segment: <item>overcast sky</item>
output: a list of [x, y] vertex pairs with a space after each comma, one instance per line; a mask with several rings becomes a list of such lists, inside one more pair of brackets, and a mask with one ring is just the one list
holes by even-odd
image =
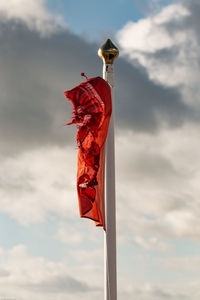
[[79, 218], [76, 190], [76, 163], [77, 148], [75, 139], [76, 128], [63, 126], [71, 119], [72, 108], [63, 95], [64, 91], [72, 88], [83, 80], [79, 74], [84, 71], [88, 77], [102, 76], [102, 63], [97, 54], [98, 48], [110, 37], [121, 52], [115, 63], [116, 164], [117, 192], [118, 292], [118, 299], [157, 300], [200, 300], [200, 266], [200, 160], [199, 156], [200, 138], [200, 87], [199, 83], [200, 67], [200, 4], [199, 0], [182, 1], [152, 0], [70, 1], [58, 0], [0, 0], [0, 193], [0, 298], [23, 300], [78, 300], [103, 299], [103, 229], [95, 227], [92, 221]]

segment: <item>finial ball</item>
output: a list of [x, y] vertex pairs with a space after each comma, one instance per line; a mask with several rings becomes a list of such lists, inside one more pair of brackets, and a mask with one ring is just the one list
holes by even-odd
[[119, 54], [119, 50], [117, 48], [112, 42], [109, 38], [103, 45], [100, 49], [99, 47], [98, 53], [99, 57], [105, 62], [103, 63], [109, 64], [113, 64], [113, 63], [115, 59]]

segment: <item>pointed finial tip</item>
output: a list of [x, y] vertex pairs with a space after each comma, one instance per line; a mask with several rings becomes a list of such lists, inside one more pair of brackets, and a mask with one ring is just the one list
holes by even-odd
[[109, 64], [113, 64], [113, 63], [115, 59], [119, 54], [119, 52], [118, 48], [114, 45], [110, 39], [106, 39], [108, 40], [99, 48], [98, 53], [99, 57], [105, 62], [103, 63]]

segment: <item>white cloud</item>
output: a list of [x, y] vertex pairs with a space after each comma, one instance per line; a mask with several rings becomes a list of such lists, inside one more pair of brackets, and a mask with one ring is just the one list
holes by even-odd
[[117, 137], [117, 147], [116, 160], [117, 166], [117, 207], [119, 224], [124, 228], [122, 235], [122, 240], [124, 240], [123, 232], [133, 233], [133, 241], [135, 236], [143, 237], [139, 244], [144, 245], [145, 239], [150, 242], [152, 238], [172, 238], [172, 237], [193, 239], [199, 241], [200, 232], [200, 228], [198, 220], [200, 215], [199, 187], [200, 173], [200, 163], [198, 157], [199, 142], [196, 137], [199, 131], [199, 127], [185, 126], [176, 130], [164, 130], [157, 134], [152, 136], [145, 134], [131, 133], [127, 135], [122, 134]]
[[23, 245], [17, 245], [10, 250], [6, 251], [1, 255], [1, 260], [0, 265], [1, 269], [0, 278], [0, 294], [1, 296], [5, 295], [5, 298], [25, 298], [34, 299], [36, 294], [38, 299], [60, 299], [65, 296], [69, 299], [77, 299], [81, 294], [83, 299], [87, 299], [88, 295], [98, 296], [102, 293], [98, 289], [95, 291], [93, 283], [87, 285], [87, 276], [86, 276], [80, 280], [75, 278], [72, 272], [73, 268], [69, 266], [69, 264], [65, 262], [54, 262], [41, 257], [33, 257], [29, 255], [27, 248]]
[[65, 244], [74, 245], [78, 245], [82, 243], [84, 241], [85, 237], [84, 232], [83, 233], [80, 229], [82, 228], [79, 228], [73, 224], [73, 226], [71, 226], [67, 223], [63, 223], [63, 222], [58, 225], [57, 234], [57, 238], [62, 242]]
[[182, 257], [173, 257], [165, 259], [160, 259], [160, 263], [169, 271], [169, 270], [173, 272], [176, 271], [184, 273], [185, 272], [189, 274], [189, 273], [193, 273], [194, 276], [199, 276], [200, 270], [199, 271], [200, 257], [198, 256], [186, 256]]
[[119, 299], [125, 299], [129, 300], [133, 299], [133, 295], [136, 299], [141, 300], [162, 300], [166, 299], [173, 300], [186, 300], [191, 298], [195, 300], [198, 300], [199, 295], [198, 286], [199, 282], [189, 283], [176, 285], [171, 285], [161, 284], [163, 285], [152, 284], [148, 282], [144, 283], [146, 284], [138, 285], [134, 285], [134, 288], [129, 288], [119, 293]]
[[94, 250], [90, 251], [86, 250], [77, 250], [71, 251], [71, 255], [77, 262], [81, 263], [85, 262], [86, 265], [90, 265], [94, 267], [94, 266], [98, 261], [98, 265], [100, 263], [102, 267], [101, 268], [102, 273], [103, 271], [103, 259], [104, 255], [103, 251], [103, 247], [101, 247], [101, 249]]
[[62, 21], [61, 16], [52, 15], [47, 9], [44, 0], [0, 0], [0, 15], [8, 19], [12, 19], [19, 20], [25, 22], [29, 29], [35, 29], [39, 31], [43, 35], [55, 32], [58, 28], [58, 23]]
[[[78, 209], [77, 207], [76, 216], [76, 220], [74, 217], [72, 223], [70, 219], [71, 216], [67, 216], [70, 218], [58, 223], [57, 230], [55, 237], [57, 239], [61, 242], [67, 245], [78, 247], [82, 247], [84, 244], [88, 244], [92, 243], [97, 248], [103, 244], [103, 235], [104, 231], [103, 231], [102, 227], [96, 227], [94, 222], [88, 219], [84, 218], [80, 219], [78, 215]], [[81, 259], [82, 255], [79, 255], [79, 260]], [[77, 251], [73, 251], [74, 254]]]
[[123, 53], [127, 54], [131, 57], [134, 58], [138, 51], [142, 53], [142, 51], [149, 53], [153, 53], [157, 50], [160, 50], [164, 48], [168, 48], [175, 45], [176, 42], [178, 45], [186, 40], [186, 34], [180, 30], [175, 36], [166, 31], [165, 25], [170, 22], [177, 21], [181, 20], [190, 14], [190, 13], [183, 5], [179, 4], [175, 4], [170, 6], [166, 7], [159, 13], [151, 17], [146, 18], [140, 20], [136, 22], [130, 22], [123, 28], [119, 31], [118, 35], [118, 39], [122, 48]]
[[[150, 275], [148, 266], [149, 256], [137, 258], [134, 253], [136, 243], [144, 252], [150, 250], [171, 251], [170, 238], [199, 241], [200, 232], [199, 219], [200, 214], [199, 195], [200, 166], [199, 157], [199, 125], [194, 123], [192, 111], [194, 107], [184, 90], [184, 99], [189, 105], [185, 106], [177, 89], [178, 84], [186, 84], [188, 95], [192, 96], [191, 91], [197, 81], [198, 70], [195, 66], [198, 55], [196, 46], [198, 45], [194, 31], [182, 26], [191, 15], [190, 7], [182, 5], [172, 5], [156, 15], [125, 27], [120, 37], [126, 55], [126, 51], [131, 52], [131, 59], [133, 66], [119, 58], [116, 91], [116, 123], [118, 127], [116, 148], [117, 172], [117, 211], [120, 245], [127, 249], [131, 242], [133, 250], [129, 257], [120, 254], [123, 259], [128, 259], [127, 272], [131, 276], [124, 276], [119, 270], [120, 290], [120, 299], [132, 299], [134, 294], [138, 300], [173, 299], [199, 299], [199, 284], [189, 279], [187, 285], [179, 284], [178, 275], [174, 276], [174, 286], [160, 283], [159, 273], [156, 278], [154, 266]], [[67, 136], [70, 129], [64, 127], [63, 136], [59, 135], [63, 121], [69, 119], [69, 110], [62, 95], [64, 89], [71, 88], [80, 81], [79, 73], [86, 70], [94, 77], [98, 72], [98, 67], [95, 45], [90, 45], [68, 31], [59, 31], [54, 35], [41, 37], [38, 32], [45, 34], [57, 28], [54, 17], [49, 13], [42, 1], [29, 1], [30, 5], [23, 5], [23, 1], [13, 2], [15, 10], [11, 9], [11, 1], [0, 3], [0, 11], [4, 17], [1, 21], [1, 43], [0, 54], [2, 63], [0, 72], [1, 98], [1, 127], [0, 211], [25, 224], [44, 222], [52, 213], [69, 218], [79, 218], [76, 190], [76, 145], [68, 146], [72, 136]], [[102, 299], [103, 276], [102, 251], [97, 245], [99, 237], [93, 223], [88, 221], [94, 230], [85, 233], [79, 226], [72, 227], [65, 223], [59, 223], [55, 238], [64, 243], [66, 248], [66, 259], [62, 262], [56, 263], [40, 257], [31, 257], [24, 246], [16, 246], [11, 251], [0, 250], [0, 258], [3, 262], [0, 274], [0, 294], [16, 298], [35, 299], [36, 292], [38, 300], [51, 299], [61, 300], [65, 295], [70, 300], [80, 299], [80, 295], [75, 291], [82, 291], [81, 298], [84, 300], [89, 298]], [[136, 58], [148, 71], [151, 78], [165, 85], [156, 84], [150, 80], [140, 65], [135, 66]], [[170, 281], [171, 272], [165, 279], [166, 268], [170, 268], [173, 261], [165, 265], [162, 278]], [[89, 251], [80, 248], [85, 241]], [[138, 276], [136, 268], [141, 267]], [[138, 281], [133, 286], [133, 278]], [[195, 99], [199, 97], [198, 88]], [[16, 294], [8, 295], [11, 290]], [[157, 263], [157, 269], [161, 272]]]
[[[125, 135], [124, 131], [118, 133], [116, 149], [117, 179], [118, 216], [120, 227], [128, 227], [133, 234], [141, 237], [143, 241], [148, 242], [150, 248], [156, 248], [156, 243], [159, 249], [164, 250], [163, 241], [158, 241], [158, 238], [173, 237], [199, 239], [200, 228], [197, 221], [199, 217], [199, 190], [200, 164], [198, 158], [199, 141], [196, 137], [200, 128], [188, 125], [173, 131], [166, 129], [154, 135], [131, 132]], [[74, 216], [79, 219], [78, 208], [78, 203], [76, 191], [76, 153], [75, 146], [62, 147], [48, 147], [21, 153], [15, 157], [2, 157], [0, 179], [1, 177], [0, 210], [23, 224], [42, 222], [53, 213], [70, 218]], [[57, 234], [60, 240], [65, 243], [80, 244], [86, 236], [75, 228], [70, 227], [66, 224], [60, 223]]]
[[[126, 184], [119, 180], [118, 193], [123, 200], [123, 204], [119, 202], [120, 217], [129, 229], [133, 228], [133, 234], [140, 237], [134, 241], [144, 247], [153, 247], [150, 239], [170, 237], [195, 239], [199, 241], [200, 228], [198, 220], [200, 215], [199, 188], [199, 171], [200, 167], [198, 151], [199, 147], [199, 124], [189, 123], [172, 130], [164, 127], [154, 135], [131, 133], [123, 138], [123, 133], [119, 138], [119, 147], [118, 154], [120, 158], [118, 164], [119, 171], [118, 175]], [[165, 86], [173, 86], [181, 91], [184, 101], [199, 114], [199, 96], [200, 92], [198, 80], [199, 76], [199, 41], [198, 34], [199, 22], [198, 13], [200, 4], [196, 1], [181, 1], [177, 4], [169, 5], [153, 15], [134, 23], [130, 22], [117, 34], [122, 50], [122, 55], [128, 59], [133, 65], [142, 64], [147, 71], [151, 79]], [[125, 218], [131, 209], [133, 217]], [[150, 99], [154, 96], [149, 94]], [[159, 123], [162, 124], [162, 117]], [[124, 158], [125, 150], [127, 154]], [[128, 194], [128, 198], [124, 195]], [[178, 116], [178, 109], [176, 115]]]
[[[9, 250], [4, 250], [0, 257], [0, 294], [6, 298], [24, 298], [35, 299], [35, 294], [39, 300], [44, 299], [59, 300], [65, 297], [71, 300], [75, 300], [81, 298], [85, 300], [89, 298], [102, 299], [103, 293], [103, 267], [95, 267], [94, 261], [99, 258], [100, 253], [91, 251], [86, 252], [76, 251], [71, 253], [79, 259], [80, 264], [76, 265], [71, 264], [70, 257], [66, 257], [66, 261], [56, 262], [40, 257], [34, 257], [29, 254], [27, 248], [23, 245], [17, 245]], [[136, 277], [123, 277], [120, 271], [119, 276], [119, 299], [126, 299], [131, 300], [133, 296], [140, 300], [148, 299], [153, 300], [155, 299], [162, 300], [166, 298], [174, 300], [179, 300], [193, 298], [191, 299], [198, 300], [199, 294], [199, 281], [195, 279], [189, 281], [187, 276], [182, 278], [179, 282], [168, 284], [157, 281], [157, 283], [151, 283], [151, 277], [148, 282], [143, 278], [142, 282]], [[153, 258], [154, 267], [160, 272], [158, 266], [163, 266], [166, 272], [172, 272], [172, 277], [184, 270], [188, 273], [193, 272], [196, 276], [199, 272], [198, 268], [199, 258], [184, 257], [186, 258], [173, 258], [165, 259]], [[136, 258], [140, 263], [140, 268], [144, 270], [144, 266], [149, 267], [149, 259], [142, 257]], [[90, 253], [92, 256], [92, 261], [90, 261]]]
[[[196, 137], [200, 129], [188, 126], [172, 131], [167, 129], [156, 135], [136, 133], [123, 134], [124, 132], [119, 133], [117, 137], [116, 157], [117, 171], [117, 189], [119, 226], [128, 227], [134, 235], [141, 237], [143, 244], [148, 242], [149, 247], [164, 250], [163, 241], [158, 241], [158, 238], [173, 237], [199, 239], [200, 228], [198, 224], [199, 214], [199, 197], [200, 163], [198, 159], [199, 142]], [[78, 203], [76, 191], [76, 151], [73, 146], [63, 148], [49, 147], [22, 153], [16, 157], [3, 158], [1, 162], [1, 171], [0, 210], [23, 224], [42, 222], [53, 213], [62, 216], [79, 218], [78, 209]], [[60, 223], [57, 234], [59, 239], [65, 243], [79, 244], [85, 239], [85, 235], [76, 228], [70, 227], [64, 223]]]
[[[146, 69], [151, 79], [166, 86], [174, 86], [179, 87], [186, 103], [199, 106], [199, 85], [198, 81], [199, 75], [199, 41], [197, 32], [195, 26], [198, 27], [198, 21], [195, 15], [195, 0], [188, 3], [185, 1], [180, 1], [179, 3], [167, 6], [158, 13], [136, 22], [130, 22], [118, 32], [118, 40], [122, 50], [122, 55], [129, 58], [134, 65], [137, 59]], [[198, 12], [198, 3], [196, 10]]]
[[[96, 60], [98, 60], [94, 45], [90, 45], [67, 31], [62, 31], [50, 37], [40, 37], [38, 32], [30, 30], [19, 22], [13, 29], [11, 20], [1, 20], [2, 33], [0, 37], [1, 44], [0, 53], [2, 60], [0, 85], [1, 89], [1, 108], [0, 112], [1, 126], [1, 148], [0, 195], [1, 211], [8, 214], [23, 224], [42, 221], [52, 213], [56, 213], [60, 215], [77, 214], [77, 198], [75, 186], [76, 178], [76, 155], [72, 153], [76, 146], [65, 147], [73, 137], [67, 135], [73, 131], [61, 125], [70, 119], [69, 113], [71, 106], [66, 104], [62, 94], [65, 89], [72, 87], [80, 81], [79, 72], [86, 68], [92, 74], [97, 75]], [[135, 68], [121, 60], [119, 63], [120, 75], [119, 79], [120, 87], [116, 105], [118, 116], [119, 126], [140, 131], [151, 132], [156, 131], [161, 125], [161, 120], [171, 126], [176, 126], [186, 118], [191, 118], [190, 113], [183, 104], [180, 96], [174, 89], [166, 89], [151, 82], [146, 75], [140, 68]], [[159, 166], [154, 172], [159, 176], [161, 166], [165, 168], [166, 172], [165, 177], [161, 179], [164, 186], [164, 180], [171, 180], [168, 174], [174, 173], [168, 160], [151, 153], [143, 164], [134, 163], [138, 171], [138, 177], [152, 169], [155, 160], [159, 158]], [[129, 164], [125, 162], [127, 168], [125, 174], [133, 174]], [[64, 234], [62, 231], [62, 239], [65, 240]], [[152, 99], [149, 99], [149, 94], [153, 95]], [[167, 104], [163, 104], [163, 96]], [[177, 110], [180, 115], [177, 119]], [[18, 39], [19, 34], [23, 39]], [[134, 147], [130, 147], [133, 152]]]
[[24, 153], [16, 157], [10, 157], [1, 161], [0, 183], [1, 187], [0, 194], [1, 211], [8, 214], [19, 221], [20, 223], [25, 224], [36, 222], [41, 222], [52, 213], [56, 213], [62, 216], [68, 216], [72, 217], [74, 214], [78, 214], [77, 198], [75, 185], [76, 183], [76, 151], [68, 147], [62, 148], [53, 147], [47, 148], [49, 147]]
[[[1, 27], [0, 43], [4, 46], [0, 47], [1, 67], [0, 77], [1, 103], [0, 117], [1, 121], [0, 132], [1, 138], [0, 142], [2, 153], [11, 154], [47, 145], [67, 145], [72, 130], [60, 128], [70, 118], [69, 114], [71, 106], [66, 104], [62, 92], [71, 88], [81, 81], [80, 72], [84, 70], [92, 77], [101, 74], [101, 63], [96, 53], [97, 45], [89, 44], [66, 30], [61, 30], [51, 36], [42, 38], [37, 31], [29, 30], [23, 22], [16, 23], [11, 20], [0, 19]], [[116, 100], [117, 126], [143, 131], [151, 132], [159, 129], [161, 120], [171, 127], [175, 127], [193, 118], [193, 111], [185, 105], [176, 89], [165, 88], [150, 81], [146, 73], [139, 67], [134, 67], [119, 58], [118, 65], [118, 75], [116, 79]]]
[[133, 240], [135, 244], [147, 250], [151, 250], [150, 249], [158, 251], [168, 251], [172, 250], [172, 246], [171, 248], [168, 244], [161, 241], [159, 241], [159, 239], [155, 237], [153, 237], [145, 239], [144, 237], [140, 236], [134, 236]]

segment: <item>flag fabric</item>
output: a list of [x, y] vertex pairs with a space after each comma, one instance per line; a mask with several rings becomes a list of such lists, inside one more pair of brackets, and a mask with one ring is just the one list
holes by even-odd
[[80, 216], [94, 220], [97, 226], [103, 226], [105, 231], [105, 218], [104, 195], [104, 167], [105, 145], [110, 117], [112, 112], [111, 89], [108, 83], [100, 77], [91, 78], [68, 91], [64, 92], [65, 97], [72, 102], [74, 111], [73, 111], [72, 121], [66, 125], [76, 124], [77, 128], [78, 159], [77, 182], [77, 191], [78, 195]]

